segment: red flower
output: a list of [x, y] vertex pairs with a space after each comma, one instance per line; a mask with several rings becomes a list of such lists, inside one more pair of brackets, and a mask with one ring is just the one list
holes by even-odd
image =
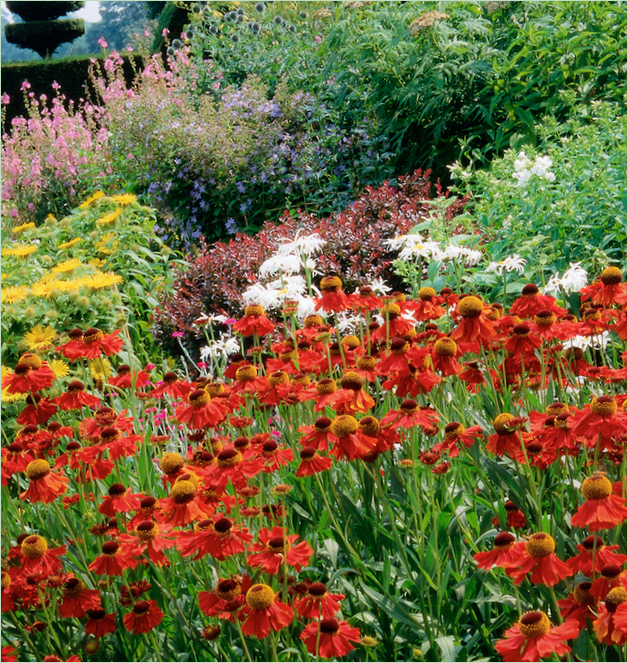
[[72, 352], [73, 356], [66, 355], [71, 359], [75, 359], [81, 357], [92, 359], [98, 358], [103, 354], [107, 356], [118, 354], [121, 350], [124, 344], [123, 339], [118, 337], [120, 330], [116, 330], [110, 334], [105, 334], [100, 330], [96, 328], [90, 328], [84, 331], [82, 339], [76, 348], [76, 352]]
[[49, 464], [46, 460], [38, 459], [27, 465], [25, 473], [30, 481], [28, 489], [20, 494], [20, 499], [29, 501], [32, 503], [42, 502], [47, 504], [52, 502], [58, 497], [67, 491], [69, 480], [67, 477], [52, 472]]
[[317, 473], [331, 469], [332, 463], [331, 458], [327, 458], [319, 455], [314, 447], [308, 446], [301, 449], [300, 454], [301, 462], [297, 470], [296, 475], [298, 477], [310, 476]]
[[216, 463], [209, 466], [204, 472], [203, 477], [206, 483], [219, 487], [225, 487], [230, 480], [237, 489], [244, 487], [247, 483], [249, 479], [261, 472], [264, 468], [264, 464], [261, 458], [256, 457], [256, 451], [251, 448], [242, 453], [237, 449], [233, 447], [227, 447], [219, 452], [216, 457]]
[[165, 615], [160, 610], [155, 600], [138, 601], [134, 606], [132, 612], [124, 616], [123, 621], [126, 629], [135, 635], [148, 632], [160, 623], [162, 619]]
[[17, 418], [17, 423], [24, 425], [34, 425], [45, 424], [57, 412], [58, 406], [47, 398], [43, 398], [38, 394], [29, 394], [26, 398], [26, 406]]
[[604, 602], [599, 605], [598, 618], [593, 622], [593, 626], [598, 642], [603, 642], [611, 646], [616, 645], [623, 646], [627, 640], [627, 595], [625, 587], [616, 587], [607, 594]]
[[516, 541], [515, 536], [508, 532], [501, 532], [495, 537], [494, 546], [491, 551], [476, 553], [474, 558], [479, 568], [486, 570], [491, 570], [493, 566], [501, 567], [510, 562], [514, 561], [517, 554], [514, 549]]
[[61, 588], [62, 599], [59, 605], [59, 613], [61, 617], [72, 618], [72, 617], [81, 619], [85, 617], [87, 610], [92, 609], [99, 608], [101, 604], [100, 594], [98, 590], [88, 590], [80, 579], [72, 577], [64, 580], [63, 584]]
[[262, 527], [259, 533], [259, 542], [250, 546], [251, 553], [248, 558], [248, 562], [251, 566], [260, 567], [269, 574], [277, 574], [284, 562], [298, 571], [308, 564], [313, 552], [312, 548], [304, 541], [294, 546], [294, 542], [299, 539], [299, 535], [284, 535], [283, 527], [275, 526], [272, 531]]
[[112, 426], [109, 426], [102, 429], [99, 439], [99, 443], [102, 449], [109, 449], [109, 458], [114, 461], [124, 457], [132, 457], [137, 451], [137, 443], [142, 440], [142, 436], [138, 435], [123, 436], [122, 431]]
[[601, 276], [592, 284], [581, 289], [580, 292], [582, 295], [581, 299], [583, 302], [591, 298], [592, 303], [601, 305], [608, 308], [615, 304], [625, 307], [627, 302], [627, 284], [622, 282], [622, 273], [620, 269], [616, 267], [608, 267], [603, 271]]
[[456, 341], [462, 340], [467, 343], [480, 343], [486, 347], [496, 334], [495, 326], [483, 313], [484, 305], [479, 298], [472, 296], [467, 296], [460, 300], [457, 307], [457, 312], [462, 318], [461, 323], [450, 333], [450, 338]]
[[617, 415], [618, 404], [611, 396], [601, 396], [592, 398], [591, 404], [585, 405], [584, 410], [577, 410], [572, 421], [572, 427], [575, 435], [585, 437], [587, 446], [593, 448], [600, 444], [600, 451], [607, 446], [612, 449], [614, 445], [613, 439], [626, 431], [626, 419]]
[[[592, 576], [600, 571], [603, 566], [611, 564], [623, 565], [627, 560], [626, 555], [616, 553], [612, 551], [619, 550], [619, 545], [608, 546], [604, 545], [603, 541], [599, 536], [591, 535], [585, 538], [582, 543], [576, 546], [581, 553], [565, 561], [572, 569], [575, 575], [579, 571], [588, 576]], [[595, 569], [593, 562], [593, 549], [595, 546]]]
[[195, 483], [185, 478], [190, 476], [188, 473], [180, 476], [172, 487], [170, 497], [164, 498], [161, 502], [163, 522], [175, 526], [184, 526], [198, 520], [202, 520], [212, 515], [215, 509], [202, 501]]
[[597, 608], [597, 604], [595, 598], [590, 594], [591, 582], [582, 582], [577, 585], [572, 593], [565, 599], [557, 600], [561, 615], [564, 620], [572, 619], [576, 620], [581, 630], [586, 628], [587, 618], [592, 619]]
[[98, 397], [91, 395], [86, 392], [84, 384], [78, 380], [73, 380], [68, 385], [67, 391], [60, 396], [56, 397], [52, 402], [56, 403], [63, 410], [79, 410], [83, 407], [95, 408], [99, 406], [100, 402]]
[[151, 392], [151, 397], [156, 398], [162, 397], [165, 393], [174, 398], [186, 399], [193, 387], [192, 383], [187, 382], [179, 379], [176, 373], [172, 372], [167, 372], [163, 377], [163, 382], [156, 387]]
[[132, 372], [130, 366], [126, 364], [122, 364], [117, 370], [117, 375], [109, 379], [108, 383], [121, 389], [128, 389], [135, 385], [135, 388], [147, 387], [150, 383], [150, 371], [144, 370], [137, 372]]
[[383, 304], [382, 299], [376, 296], [370, 286], [363, 286], [359, 288], [359, 292], [349, 296], [350, 303], [350, 307], [352, 310], [369, 311], [376, 308], [380, 308]]
[[473, 426], [465, 429], [463, 425], [457, 422], [451, 422], [445, 426], [445, 439], [434, 446], [434, 451], [439, 454], [446, 451], [452, 459], [459, 456], [459, 444], [461, 444], [468, 449], [474, 444], [477, 438], [483, 437], [483, 432], [481, 426]]
[[449, 376], [458, 374], [464, 371], [461, 364], [457, 361], [456, 356], [459, 355], [458, 347], [455, 341], [448, 337], [444, 337], [437, 340], [433, 348], [431, 355], [432, 363], [434, 370], [440, 371], [443, 376]]
[[0, 660], [8, 663], [17, 661], [17, 653], [13, 646], [8, 645], [1, 648], [0, 656]]
[[107, 634], [115, 632], [116, 628], [115, 619], [115, 613], [107, 614], [105, 610], [100, 608], [86, 610], [88, 619], [85, 625], [85, 632], [97, 638], [105, 637]]
[[234, 613], [245, 605], [245, 595], [251, 585], [251, 579], [246, 575], [242, 576], [232, 575], [231, 578], [220, 580], [211, 592], [201, 591], [198, 596], [199, 602], [199, 606], [204, 613], [211, 617], [217, 617], [234, 622], [235, 618]]
[[102, 544], [102, 553], [89, 565], [88, 569], [98, 575], [117, 576], [121, 576], [126, 568], [135, 568], [138, 562], [128, 552], [123, 550], [118, 542], [110, 540]]
[[385, 322], [371, 334], [371, 340], [381, 340], [383, 341], [398, 338], [402, 340], [414, 326], [416, 323], [414, 320], [410, 321], [402, 317], [402, 310], [398, 303], [392, 302], [387, 302], [381, 312], [381, 316], [384, 318]]
[[400, 427], [406, 429], [416, 426], [420, 426], [423, 430], [430, 430], [435, 428], [439, 420], [438, 414], [434, 410], [427, 408], [422, 408], [412, 399], [405, 399], [400, 405], [399, 410], [390, 410], [382, 419], [380, 423], [383, 428], [394, 424], [395, 428]]
[[498, 456], [503, 456], [506, 452], [511, 458], [515, 459], [519, 451], [521, 451], [521, 438], [525, 444], [531, 437], [530, 433], [516, 430], [521, 426], [522, 420], [508, 413], [502, 413], [494, 419], [493, 424], [496, 434], [489, 436], [486, 449]]
[[145, 520], [136, 525], [135, 530], [130, 534], [120, 534], [118, 540], [121, 545], [123, 554], [138, 558], [141, 554], [146, 553], [153, 563], [161, 566], [169, 562], [161, 550], [171, 547], [176, 543], [172, 540], [173, 534], [162, 531], [157, 522], [150, 520]]
[[268, 585], [256, 584], [249, 589], [246, 595], [246, 605], [239, 615], [247, 617], [242, 626], [242, 631], [244, 635], [261, 639], [265, 638], [270, 632], [271, 628], [277, 632], [290, 624], [293, 618], [293, 608], [277, 600], [274, 591]]
[[194, 533], [184, 532], [179, 533], [177, 541], [177, 547], [185, 557], [196, 553], [194, 559], [198, 559], [204, 555], [209, 554], [221, 561], [233, 555], [245, 552], [246, 546], [254, 538], [248, 533], [248, 529], [234, 525], [233, 521], [221, 515], [215, 515], [215, 522], [208, 520], [199, 522]]
[[552, 627], [546, 613], [536, 611], [525, 613], [513, 626], [505, 632], [505, 639], [496, 642], [495, 648], [507, 662], [530, 662], [537, 661], [542, 657], [548, 657], [554, 653], [560, 656], [571, 652], [571, 648], [564, 641], [575, 638], [579, 633], [580, 629], [576, 620], [569, 620], [557, 627]]
[[374, 449], [377, 441], [363, 434], [356, 419], [350, 415], [341, 415], [333, 420], [331, 427], [334, 434], [337, 438], [337, 441], [330, 453], [337, 459], [345, 459], [353, 460], [364, 456]]
[[126, 513], [140, 509], [140, 498], [144, 496], [141, 494], [133, 494], [120, 483], [115, 483], [108, 489], [108, 495], [103, 501], [98, 510], [98, 512], [111, 518], [115, 517], [119, 513]]
[[544, 584], [548, 586], [553, 586], [561, 580], [574, 574], [571, 568], [565, 563], [558, 559], [554, 553], [555, 543], [554, 539], [546, 533], [541, 532], [532, 535], [527, 542], [521, 542], [515, 545], [512, 561], [504, 564], [505, 572], [514, 579], [515, 584], [521, 584], [528, 573], [531, 573], [530, 581], [535, 584]]
[[53, 383], [55, 378], [54, 374], [45, 362], [44, 364], [36, 355], [31, 355], [38, 361], [36, 362], [22, 358], [15, 368], [13, 373], [6, 375], [2, 382], [2, 389], [4, 389], [10, 394], [22, 394], [39, 392], [43, 389], [50, 387]]
[[351, 299], [342, 291], [342, 280], [337, 276], [327, 276], [322, 279], [320, 283], [320, 289], [322, 294], [322, 298], [314, 298], [315, 310], [322, 310], [327, 313], [334, 312], [338, 313], [349, 309], [351, 305]]
[[314, 582], [309, 587], [306, 594], [296, 598], [294, 604], [298, 615], [305, 618], [312, 619], [317, 619], [322, 618], [327, 619], [332, 618], [337, 614], [340, 609], [340, 601], [344, 599], [346, 595], [340, 594], [330, 594], [324, 584], [319, 582]]
[[297, 430], [301, 433], [306, 433], [298, 440], [303, 447], [313, 447], [314, 449], [325, 450], [335, 441], [335, 437], [331, 430], [332, 421], [329, 417], [323, 416], [318, 418], [312, 426], [306, 425], [302, 426]]
[[340, 622], [333, 618], [327, 618], [317, 622], [313, 622], [306, 627], [300, 637], [304, 640], [308, 651], [312, 655], [326, 659], [344, 656], [354, 649], [350, 642], [360, 642], [360, 632], [358, 628], [353, 628], [344, 620]]
[[613, 528], [627, 519], [626, 499], [613, 493], [611, 482], [602, 474], [594, 474], [582, 482], [581, 491], [586, 501], [571, 518], [571, 525], [575, 527], [588, 527], [591, 531]]
[[114, 427], [126, 433], [132, 433], [134, 426], [134, 421], [132, 417], [125, 416], [127, 411], [124, 410], [118, 413], [109, 407], [102, 407], [97, 410], [93, 419], [89, 418], [84, 420], [80, 426], [80, 434], [90, 439], [99, 439], [106, 428]]
[[523, 322], [515, 325], [512, 331], [512, 335], [506, 342], [504, 347], [507, 353], [511, 355], [513, 359], [518, 360], [523, 355], [527, 356], [534, 355], [535, 350], [540, 347], [542, 343], [541, 339], [536, 336], [531, 334], [531, 328], [527, 323]]
[[261, 337], [270, 333], [275, 329], [275, 324], [266, 317], [263, 307], [259, 305], [245, 306], [245, 315], [233, 325], [233, 330], [245, 336], [252, 336], [256, 334]]
[[446, 314], [446, 310], [432, 300], [438, 299], [435, 290], [430, 287], [422, 287], [418, 293], [418, 298], [415, 302], [409, 301], [406, 305], [406, 310], [412, 311], [415, 318], [420, 321], [437, 319]]
[[555, 304], [556, 299], [548, 295], [542, 295], [535, 284], [528, 284], [522, 288], [522, 294], [513, 304], [510, 310], [511, 315], [516, 315], [522, 318], [533, 318], [540, 310], [548, 310], [558, 316], [566, 315], [567, 311]]
[[275, 440], [269, 439], [264, 442], [258, 456], [264, 463], [264, 473], [272, 473], [279, 469], [278, 468], [286, 465], [292, 461], [294, 456], [292, 449], [289, 448], [281, 449]]
[[21, 573], [24, 575], [30, 573], [38, 573], [47, 576], [57, 573], [62, 570], [62, 563], [58, 558], [66, 553], [66, 546], [61, 546], [55, 549], [49, 549], [47, 541], [43, 537], [36, 535], [32, 535], [24, 537], [17, 552], [21, 563]]
[[192, 428], [199, 429], [207, 426], [214, 427], [221, 423], [225, 420], [227, 413], [227, 407], [222, 399], [212, 399], [210, 395], [203, 389], [195, 389], [189, 393], [187, 398], [188, 406], [177, 407], [175, 415], [177, 419], [180, 423], [187, 423]]

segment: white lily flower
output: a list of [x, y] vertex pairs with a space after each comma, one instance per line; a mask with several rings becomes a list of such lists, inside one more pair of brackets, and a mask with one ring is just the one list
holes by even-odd
[[298, 232], [295, 239], [291, 240], [284, 238], [280, 241], [284, 242], [277, 248], [277, 255], [284, 256], [291, 255], [296, 255], [300, 256], [304, 254], [309, 257], [315, 253], [320, 251], [327, 241], [323, 239], [316, 233], [305, 236], [300, 236]]
[[[376, 295], [385, 295], [391, 292], [392, 288], [386, 284], [384, 280], [380, 276], [368, 284]], [[359, 289], [356, 291], [359, 292]]]
[[275, 254], [265, 261], [259, 268], [259, 278], [265, 278], [276, 273], [281, 272], [285, 274], [295, 274], [300, 272], [303, 265], [300, 256], [289, 254], [283, 255]]
[[583, 350], [589, 348], [598, 349], [602, 349], [612, 342], [612, 336], [610, 332], [604, 331], [600, 334], [596, 334], [592, 336], [576, 336], [569, 341], [570, 345], [579, 348]]
[[485, 271], [488, 273], [494, 273], [501, 275], [504, 270], [508, 272], [516, 271], [521, 275], [523, 275], [525, 270], [524, 267], [528, 262], [517, 254], [516, 253], [515, 255], [508, 257], [501, 261], [497, 262], [491, 262]]

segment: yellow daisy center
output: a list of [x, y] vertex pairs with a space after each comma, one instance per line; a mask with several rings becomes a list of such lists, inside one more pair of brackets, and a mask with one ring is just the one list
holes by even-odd
[[529, 555], [534, 558], [538, 558], [545, 557], [553, 553], [555, 549], [555, 542], [552, 537], [545, 533], [537, 533], [532, 535], [526, 543], [526, 550]]
[[581, 487], [581, 491], [586, 500], [600, 500], [609, 497], [612, 493], [612, 485], [608, 478], [601, 474], [596, 474], [584, 480]]
[[545, 635], [550, 631], [551, 625], [549, 619], [545, 613], [538, 611], [532, 611], [524, 614], [519, 620], [519, 627], [522, 634], [529, 639], [537, 639]]
[[269, 608], [274, 603], [275, 597], [275, 593], [272, 588], [264, 584], [256, 584], [249, 589], [246, 595], [246, 602], [248, 606], [254, 610], [263, 610]]

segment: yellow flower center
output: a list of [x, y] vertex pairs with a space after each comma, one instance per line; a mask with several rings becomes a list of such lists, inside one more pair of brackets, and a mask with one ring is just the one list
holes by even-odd
[[11, 584], [11, 579], [10, 575], [6, 572], [2, 571], [1, 574], [1, 587], [3, 590], [8, 588]]
[[590, 594], [590, 590], [593, 584], [589, 582], [582, 582], [577, 585], [574, 590], [573, 593], [574, 600], [579, 604], [587, 605], [591, 605], [595, 604], [595, 598]]
[[217, 458], [218, 466], [221, 467], [232, 467], [238, 465], [242, 460], [242, 454], [235, 449], [225, 449], [218, 454]]
[[341, 381], [341, 385], [343, 389], [348, 389], [352, 390], [357, 391], [361, 390], [363, 384], [363, 380], [356, 372], [350, 371], [343, 375]]
[[551, 625], [549, 619], [545, 613], [538, 611], [526, 612], [519, 620], [519, 627], [522, 634], [529, 639], [537, 639], [545, 635], [550, 631]]
[[211, 399], [210, 395], [203, 389], [196, 389], [191, 391], [188, 397], [188, 403], [194, 408], [200, 408], [205, 406], [210, 403]]
[[396, 304], [391, 302], [386, 304], [386, 305], [381, 311], [381, 315], [385, 318], [387, 314], [389, 319], [392, 319], [400, 315], [401, 311], [400, 307]]
[[555, 549], [555, 542], [552, 537], [545, 533], [537, 533], [532, 535], [526, 543], [526, 550], [529, 555], [534, 558], [539, 558], [547, 556], [553, 553]]
[[171, 493], [171, 497], [176, 504], [184, 504], [191, 501], [195, 496], [197, 492], [196, 486], [190, 481], [183, 480], [175, 483], [172, 488]]
[[96, 343], [102, 340], [104, 336], [103, 332], [96, 328], [88, 328], [84, 333], [83, 341], [86, 343]]
[[618, 407], [616, 402], [611, 396], [602, 396], [600, 397], [594, 397], [591, 402], [590, 409], [592, 413], [602, 416], [611, 416], [616, 414]]
[[152, 540], [157, 537], [159, 533], [159, 529], [157, 523], [150, 520], [146, 520], [138, 524], [135, 531], [136, 536], [142, 541], [146, 542]]
[[236, 379], [240, 382], [244, 382], [249, 381], [254, 379], [258, 376], [258, 372], [256, 367], [252, 365], [246, 365], [248, 366], [243, 366], [237, 369], [236, 374]]
[[342, 342], [344, 346], [346, 346], [350, 350], [354, 350], [361, 345], [360, 339], [354, 335], [348, 335], [342, 338]]
[[440, 356], [455, 356], [457, 352], [457, 345], [455, 341], [449, 338], [441, 338], [436, 341], [434, 348], [436, 354]]
[[21, 545], [21, 553], [28, 559], [39, 559], [43, 557], [47, 551], [48, 545], [46, 541], [43, 537], [37, 535], [33, 535], [25, 538]]
[[479, 298], [472, 296], [468, 296], [460, 300], [457, 308], [460, 315], [467, 318], [473, 318], [478, 317], [482, 313], [483, 307], [483, 303]]
[[64, 597], [72, 597], [81, 594], [85, 587], [84, 583], [80, 579], [76, 578], [70, 578], [65, 580], [62, 587], [62, 593]]
[[236, 579], [225, 579], [219, 581], [215, 591], [219, 598], [226, 601], [231, 601], [236, 596], [241, 595], [241, 585]]
[[320, 283], [320, 290], [323, 292], [334, 292], [342, 288], [342, 282], [340, 278], [336, 276], [327, 276], [322, 279]]
[[373, 370], [377, 362], [377, 361], [374, 357], [366, 355], [359, 358], [357, 362], [357, 368], [360, 370], [364, 370], [368, 371]]
[[19, 362], [28, 365], [32, 369], [37, 369], [41, 367], [43, 362], [36, 354], [30, 352], [26, 352], [20, 357]]
[[33, 461], [27, 465], [25, 472], [27, 476], [30, 480], [37, 480], [42, 478], [50, 474], [51, 469], [49, 463], [45, 460], [40, 459]]
[[331, 428], [332, 431], [335, 436], [341, 439], [355, 433], [359, 427], [358, 421], [350, 415], [342, 415], [337, 417], [332, 421]]
[[248, 606], [254, 610], [263, 610], [269, 608], [274, 603], [275, 597], [275, 593], [269, 585], [261, 584], [256, 584], [249, 589], [246, 595], [246, 602]]
[[284, 371], [279, 370], [272, 373], [269, 377], [269, 386], [274, 387], [281, 384], [285, 384], [289, 383], [289, 378], [288, 374]]
[[212, 398], [219, 396], [225, 393], [225, 387], [223, 383], [212, 382], [207, 384], [206, 384], [204, 388], [210, 396]]
[[418, 293], [418, 297], [422, 300], [430, 301], [434, 297], [436, 296], [436, 292], [433, 288], [429, 287], [422, 287]]
[[359, 426], [363, 433], [368, 436], [372, 437], [376, 437], [379, 432], [380, 428], [380, 423], [375, 417], [371, 416], [367, 416], [362, 418], [359, 422]]
[[316, 391], [319, 396], [331, 395], [336, 391], [337, 387], [336, 382], [328, 378], [324, 378], [316, 384]]
[[508, 422], [514, 419], [515, 417], [508, 413], [502, 413], [495, 418], [493, 422], [493, 426], [496, 432], [500, 435], [505, 435], [511, 432], [508, 427]]
[[162, 471], [165, 475], [173, 474], [180, 470], [184, 464], [184, 459], [177, 453], [173, 452], [164, 455], [160, 463], [160, 467]]
[[260, 305], [251, 305], [245, 307], [245, 316], [251, 316], [256, 317], [263, 316], [265, 312], [263, 307]]
[[612, 285], [616, 285], [622, 282], [622, 273], [620, 269], [616, 267], [607, 267], [602, 273], [600, 278], [603, 284], [607, 286]]
[[556, 317], [551, 311], [547, 310], [540, 310], [534, 317], [534, 322], [540, 327], [549, 327], [556, 321]]
[[605, 598], [605, 603], [606, 607], [609, 612], [614, 613], [617, 607], [621, 604], [626, 602], [628, 598], [626, 590], [622, 587], [615, 587], [609, 591]]
[[608, 478], [601, 474], [596, 474], [584, 480], [581, 487], [581, 491], [586, 500], [600, 500], [609, 497], [612, 493], [612, 485]]
[[309, 328], [322, 325], [323, 322], [321, 317], [317, 314], [312, 314], [305, 317], [304, 322], [304, 327]]
[[452, 422], [447, 424], [445, 428], [445, 437], [448, 439], [456, 438], [464, 433], [464, 426], [457, 422]]

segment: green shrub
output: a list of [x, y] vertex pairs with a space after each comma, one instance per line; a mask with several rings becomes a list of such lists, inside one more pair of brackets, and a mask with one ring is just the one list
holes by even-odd
[[324, 56], [327, 60], [326, 77], [335, 79], [334, 89], [338, 102], [356, 113], [375, 113], [398, 156], [397, 168], [434, 167], [437, 175], [442, 175], [441, 168], [462, 156], [482, 165], [507, 148], [535, 142], [534, 125], [546, 114], [555, 113], [560, 120], [569, 112], [568, 97], [561, 96], [561, 91], [574, 92], [573, 102], [597, 98], [621, 101], [625, 90], [626, 8], [611, 2], [522, 2], [500, 3], [461, 2], [389, 3], [378, 2], [363, 7], [357, 12], [342, 12], [324, 43]]
[[[551, 116], [534, 128], [540, 139], [537, 147], [526, 146], [523, 150], [508, 150], [502, 158], [494, 160], [489, 170], [471, 173], [456, 165], [451, 170], [463, 183], [456, 189], [471, 198], [467, 211], [485, 232], [485, 242], [490, 249], [492, 261], [517, 253], [529, 262], [526, 271], [533, 270], [545, 278], [568, 267], [570, 263], [580, 262], [592, 278], [610, 263], [622, 265], [626, 260], [626, 114], [622, 105], [606, 102], [594, 102], [587, 106], [575, 106], [572, 117], [560, 124]], [[545, 156], [551, 161], [541, 161]]]

